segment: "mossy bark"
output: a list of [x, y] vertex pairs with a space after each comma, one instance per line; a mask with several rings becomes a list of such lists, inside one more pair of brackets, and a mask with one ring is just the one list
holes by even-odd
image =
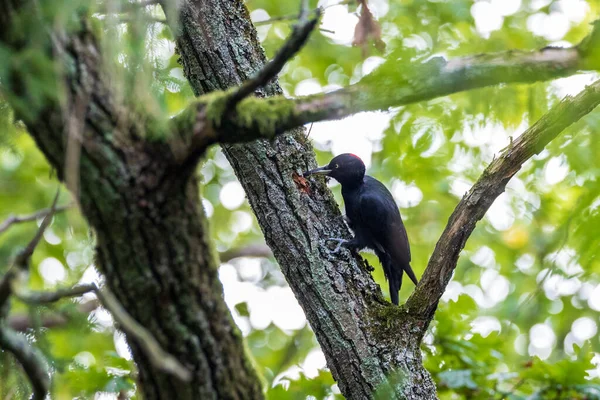
[[[193, 173], [194, 165], [180, 166], [168, 144], [144, 140], [143, 119], [116, 102], [101, 70], [102, 58], [92, 33], [83, 22], [74, 32], [53, 32], [41, 50], [63, 67], [55, 78], [65, 86], [60, 98], [50, 96], [41, 103], [27, 88], [27, 72], [16, 67], [8, 73], [10, 80], [2, 82], [3, 89], [10, 92], [6, 97], [62, 180], [71, 166], [65, 162], [71, 126], [81, 126], [74, 139], [82, 146], [78, 172], [81, 210], [97, 235], [97, 266], [106, 278], [106, 283], [132, 317], [148, 329], [165, 349], [192, 371], [192, 381], [183, 382], [156, 369], [135, 341], [128, 340], [139, 371], [139, 389], [144, 399], [260, 399], [264, 397], [260, 380], [246, 357], [242, 339], [224, 302], [222, 287], [217, 274], [218, 265], [209, 238], [206, 219], [199, 201], [199, 188]], [[20, 15], [36, 16], [33, 2], [0, 1], [0, 43], [17, 54], [29, 44], [11, 30], [12, 19]], [[40, 104], [32, 113], [30, 104]]]

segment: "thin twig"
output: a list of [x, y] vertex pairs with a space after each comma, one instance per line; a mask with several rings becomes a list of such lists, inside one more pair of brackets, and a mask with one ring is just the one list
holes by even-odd
[[52, 303], [67, 297], [77, 297], [90, 292], [95, 292], [97, 288], [95, 284], [86, 284], [82, 285], [78, 285], [70, 288], [63, 288], [50, 292], [45, 292], [25, 291], [21, 292], [17, 291], [14, 293], [20, 301], [29, 304], [43, 304]]
[[309, 139], [310, 135], [311, 134], [314, 123], [315, 122], [311, 122], [308, 132], [306, 136], [306, 139]]
[[35, 249], [42, 237], [46, 229], [49, 225], [54, 215], [56, 208], [56, 206], [60, 192], [60, 187], [56, 193], [55, 197], [49, 211], [45, 216], [40, 226], [32, 240], [28, 243], [27, 247], [20, 252], [15, 259], [14, 265], [21, 268], [26, 269], [28, 266], [29, 260]]
[[321, 14], [320, 9], [315, 10], [315, 17], [308, 20], [308, 9], [306, 0], [302, 0], [302, 5], [299, 16], [299, 22], [293, 28], [292, 33], [272, 60], [267, 63], [259, 72], [256, 77], [245, 81], [229, 98], [226, 105], [226, 111], [233, 111], [238, 103], [245, 98], [253, 93], [257, 89], [265, 85], [279, 73], [284, 66], [303, 46], [308, 38], [310, 33], [316, 25]]
[[[8, 230], [12, 225], [21, 223], [34, 221], [45, 216], [50, 212], [50, 208], [46, 208], [27, 215], [16, 215], [10, 214], [0, 225], [0, 234], [1, 234]], [[55, 208], [55, 214], [69, 209], [73, 207], [73, 203], [61, 206]]]

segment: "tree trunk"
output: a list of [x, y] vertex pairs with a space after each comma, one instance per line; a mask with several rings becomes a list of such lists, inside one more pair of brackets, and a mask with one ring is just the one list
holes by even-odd
[[[410, 319], [402, 310], [387, 303], [363, 263], [347, 253], [342, 257], [331, 257], [325, 251], [322, 238], [349, 235], [330, 191], [322, 182], [312, 181], [309, 195], [298, 189], [293, 178], [294, 174], [316, 166], [314, 155], [303, 129], [297, 129], [272, 141], [261, 140], [246, 144], [224, 145], [223, 149], [246, 193], [266, 239], [288, 282], [304, 310], [322, 348], [332, 373], [345, 397], [351, 399], [373, 398], [375, 392], [383, 391], [388, 398], [435, 399], [435, 386], [429, 374], [422, 366], [420, 341], [428, 322]], [[176, 19], [166, 4], [169, 20], [179, 20], [177, 43], [186, 76], [197, 95], [233, 87], [252, 77], [266, 61], [243, 1], [209, 0], [184, 1]], [[256, 95], [269, 96], [280, 94], [282, 89], [273, 81]]]

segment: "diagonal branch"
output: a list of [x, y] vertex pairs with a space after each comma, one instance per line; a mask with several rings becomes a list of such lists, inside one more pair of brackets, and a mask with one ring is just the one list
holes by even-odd
[[410, 312], [428, 321], [432, 319], [438, 303], [455, 269], [460, 253], [479, 220], [483, 217], [493, 202], [505, 189], [506, 184], [520, 169], [523, 163], [539, 152], [565, 129], [593, 110], [600, 102], [600, 80], [589, 86], [575, 97], [568, 96], [546, 114], [507, 147], [499, 158], [495, 159], [483, 173], [479, 179], [459, 203], [451, 216], [445, 229], [437, 243], [421, 281], [406, 304]]
[[20, 252], [15, 259], [14, 264], [16, 266], [25, 269], [27, 268], [30, 258], [39, 242], [43, 236], [46, 229], [49, 225], [54, 215], [56, 208], [56, 206], [60, 192], [60, 187], [56, 193], [55, 197], [49, 211], [45, 216], [40, 226], [35, 235], [25, 248]]

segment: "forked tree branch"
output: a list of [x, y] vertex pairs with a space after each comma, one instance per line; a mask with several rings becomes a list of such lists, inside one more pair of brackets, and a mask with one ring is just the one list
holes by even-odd
[[493, 202], [505, 189], [507, 183], [520, 169], [523, 163], [539, 152], [565, 129], [593, 110], [600, 102], [600, 80], [589, 86], [575, 97], [568, 96], [548, 112], [507, 147], [502, 154], [489, 165], [474, 185], [459, 203], [450, 217], [449, 221], [437, 244], [422, 278], [418, 286], [406, 303], [409, 312], [428, 321], [432, 319], [434, 313], [456, 266], [460, 253], [479, 220], [483, 217]]
[[60, 192], [58, 188], [52, 204], [45, 216], [40, 226], [33, 237], [24, 249], [18, 252], [12, 264], [0, 279], [0, 318], [3, 318], [3, 309], [6, 302], [14, 291], [15, 281], [20, 272], [27, 272], [29, 264], [29, 261], [36, 247], [43, 236], [46, 229], [49, 225], [56, 210], [56, 206]]

